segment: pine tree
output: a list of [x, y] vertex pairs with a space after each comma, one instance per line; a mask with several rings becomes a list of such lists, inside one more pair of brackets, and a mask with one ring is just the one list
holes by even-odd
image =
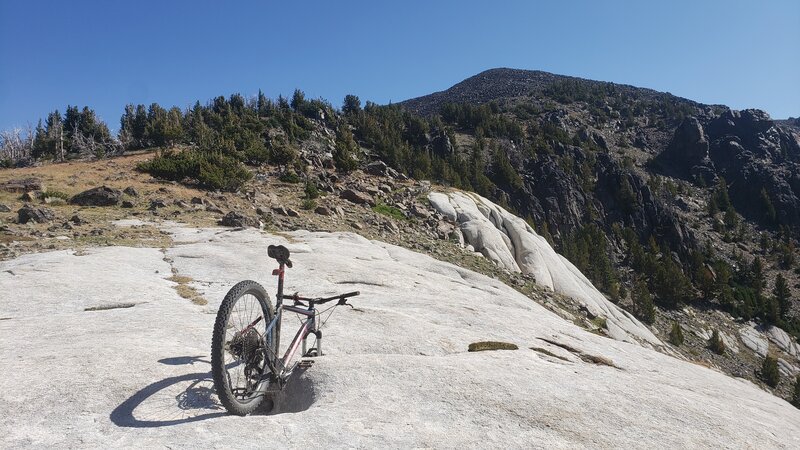
[[765, 188], [762, 188], [760, 194], [761, 201], [767, 223], [774, 224], [777, 218], [776, 211], [767, 192]]
[[722, 355], [725, 353], [726, 348], [724, 342], [721, 337], [718, 330], [714, 329], [711, 337], [708, 343], [709, 348], [716, 353]]
[[345, 115], [355, 114], [361, 111], [361, 104], [360, 100], [358, 96], [349, 94], [350, 95], [346, 95], [343, 102], [342, 111]]
[[786, 318], [789, 313], [791, 305], [791, 293], [787, 282], [783, 275], [779, 273], [776, 278], [773, 294], [779, 310], [780, 317]]
[[655, 319], [655, 309], [653, 301], [646, 282], [642, 279], [637, 279], [634, 284], [634, 288], [632, 293], [634, 304], [634, 313], [639, 319], [648, 324], [654, 323]]
[[779, 384], [780, 380], [780, 374], [778, 369], [777, 360], [776, 358], [771, 356], [767, 356], [764, 361], [762, 365], [761, 372], [761, 376], [764, 381], [770, 386], [774, 388]]
[[669, 335], [669, 342], [674, 345], [679, 346], [684, 343], [684, 337], [681, 326], [679, 325], [677, 321], [673, 321], [671, 329]]
[[292, 98], [290, 105], [292, 109], [296, 112], [301, 112], [306, 102], [304, 92], [299, 89], [295, 89]]

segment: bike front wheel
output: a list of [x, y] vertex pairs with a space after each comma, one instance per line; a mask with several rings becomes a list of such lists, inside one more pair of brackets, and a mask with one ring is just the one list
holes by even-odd
[[267, 335], [266, 330], [275, 314], [267, 293], [260, 284], [249, 280], [240, 282], [230, 289], [220, 306], [213, 331], [211, 355], [212, 375], [216, 391], [221, 403], [231, 414], [246, 415], [256, 410], [264, 400], [266, 394], [259, 387], [263, 383], [275, 360], [274, 329]]

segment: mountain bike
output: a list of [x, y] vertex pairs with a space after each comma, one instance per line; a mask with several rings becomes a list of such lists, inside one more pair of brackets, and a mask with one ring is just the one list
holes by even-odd
[[[322, 327], [337, 306], [348, 305], [347, 299], [361, 293], [353, 292], [322, 298], [301, 297], [297, 293], [287, 296], [283, 295], [285, 269], [292, 267], [289, 250], [282, 246], [269, 245], [267, 255], [277, 261], [280, 267], [271, 273], [278, 278], [276, 304], [274, 309], [264, 288], [255, 281], [248, 280], [239, 282], [229, 290], [219, 308], [213, 332], [211, 352], [212, 373], [215, 389], [222, 404], [231, 414], [246, 415], [256, 410], [266, 398], [283, 389], [296, 367], [310, 364], [311, 360], [300, 360], [292, 363], [293, 357], [302, 344], [301, 356], [309, 358], [322, 356]], [[296, 313], [303, 318], [297, 332], [282, 357], [279, 357], [281, 323], [284, 312]], [[334, 305], [322, 311], [317, 311], [317, 306], [336, 300]], [[312, 334], [315, 338], [314, 346], [307, 350], [307, 340]], [[321, 314], [330, 311], [327, 317], [320, 323]], [[292, 305], [284, 305], [284, 300], [292, 301]]]

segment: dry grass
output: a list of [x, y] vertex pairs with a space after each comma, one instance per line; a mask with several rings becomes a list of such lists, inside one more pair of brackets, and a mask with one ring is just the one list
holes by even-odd
[[174, 287], [176, 291], [181, 297], [189, 300], [194, 304], [202, 306], [208, 304], [208, 302], [197, 290], [192, 287], [185, 284], [179, 284]]
[[518, 348], [517, 344], [494, 341], [483, 341], [469, 344], [468, 349], [469, 352], [485, 351], [494, 350], [517, 350]]
[[188, 276], [176, 275], [171, 276], [173, 277], [168, 278], [168, 280], [179, 284], [185, 284], [190, 282], [194, 280], [190, 277]]

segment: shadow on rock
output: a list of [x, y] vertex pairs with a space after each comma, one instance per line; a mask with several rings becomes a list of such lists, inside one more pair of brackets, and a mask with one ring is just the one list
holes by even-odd
[[[196, 372], [167, 378], [153, 383], [141, 389], [114, 409], [110, 415], [110, 420], [116, 425], [122, 427], [142, 428], [170, 426], [210, 419], [223, 416], [228, 414], [219, 402], [215, 392], [211, 372]], [[256, 411], [256, 415], [275, 415], [300, 412], [309, 408], [315, 399], [314, 390], [312, 381], [304, 376], [305, 370], [299, 368], [292, 375], [289, 382], [283, 391], [274, 394]], [[197, 363], [210, 364], [208, 360], [193, 356], [183, 356], [159, 360], [160, 363], [168, 365], [193, 365]]]

